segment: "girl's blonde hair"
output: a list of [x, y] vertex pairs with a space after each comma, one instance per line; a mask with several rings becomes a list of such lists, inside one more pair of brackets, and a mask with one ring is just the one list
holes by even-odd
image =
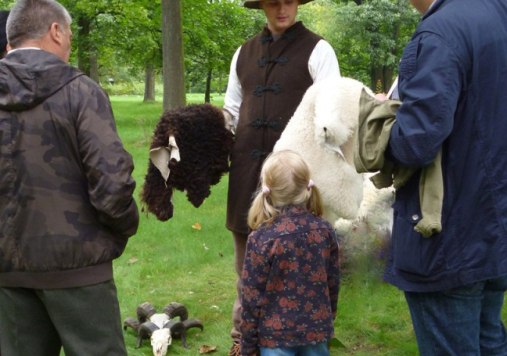
[[284, 150], [270, 154], [265, 161], [261, 170], [260, 185], [248, 214], [248, 225], [254, 230], [264, 223], [271, 223], [280, 212], [282, 207], [291, 204], [306, 204], [307, 209], [312, 213], [316, 215], [321, 216], [323, 212], [323, 207], [319, 190], [315, 187], [311, 181], [309, 164], [297, 153], [289, 150]]

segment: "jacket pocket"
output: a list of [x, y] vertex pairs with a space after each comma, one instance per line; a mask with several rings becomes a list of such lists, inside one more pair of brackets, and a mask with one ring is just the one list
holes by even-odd
[[486, 281], [481, 281], [477, 282], [461, 286], [443, 291], [444, 294], [452, 296], [455, 295], [468, 295], [481, 294], [484, 287], [486, 283]]
[[419, 199], [413, 199], [413, 201], [406, 201], [400, 205], [397, 201], [393, 206], [394, 210], [394, 225], [392, 241], [393, 266], [399, 271], [407, 273], [415, 276], [428, 277], [446, 269], [446, 264], [444, 255], [443, 234], [436, 234], [428, 238], [423, 237], [420, 233], [416, 232], [414, 228], [421, 218], [421, 213], [419, 205]]

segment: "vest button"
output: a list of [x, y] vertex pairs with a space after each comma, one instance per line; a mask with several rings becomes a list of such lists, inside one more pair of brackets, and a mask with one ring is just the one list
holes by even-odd
[[417, 214], [414, 214], [412, 217], [413, 220], [416, 221], [420, 218], [419, 217]]

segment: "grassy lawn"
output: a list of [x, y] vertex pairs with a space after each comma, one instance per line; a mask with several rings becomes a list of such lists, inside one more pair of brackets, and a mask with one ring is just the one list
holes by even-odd
[[[180, 341], [176, 340], [167, 353], [171, 355], [198, 355], [200, 345], [218, 346], [216, 355], [226, 355], [231, 345], [229, 334], [232, 327], [231, 310], [235, 294], [235, 277], [232, 240], [229, 231], [224, 228], [227, 190], [227, 175], [214, 187], [211, 195], [199, 209], [194, 208], [181, 192], [176, 192], [174, 198], [174, 217], [165, 223], [159, 222], [155, 217], [142, 214], [139, 230], [136, 236], [132, 237], [122, 257], [115, 261], [115, 278], [118, 290], [122, 319], [130, 316], [135, 317], [135, 307], [144, 302], [149, 302], [160, 311], [166, 304], [176, 301], [182, 303], [188, 308], [190, 318], [199, 318], [204, 324], [204, 331], [190, 330], [187, 339], [189, 350], [182, 349]], [[376, 355], [409, 356], [418, 354], [407, 306], [400, 291], [380, 281], [380, 267], [369, 261], [357, 261], [357, 266], [342, 281], [337, 319], [335, 323], [336, 335], [348, 349], [333, 349], [330, 355]], [[161, 99], [155, 103], [142, 103], [142, 97], [111, 97], [118, 129], [126, 148], [134, 156], [135, 166], [134, 176], [137, 182], [136, 198], [141, 209], [139, 196], [148, 164], [148, 150], [150, 138], [162, 111]], [[136, 336], [130, 328], [124, 335], [129, 355], [152, 355], [149, 339], [143, 342], [143, 347], [136, 349]], [[190, 94], [188, 102], [202, 102], [205, 97], [201, 94]], [[215, 94], [213, 104], [223, 106], [223, 98]], [[196, 223], [200, 224], [201, 230], [194, 228]]]

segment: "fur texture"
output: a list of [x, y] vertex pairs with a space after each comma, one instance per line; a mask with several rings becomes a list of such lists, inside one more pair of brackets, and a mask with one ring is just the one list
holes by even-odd
[[363, 196], [363, 177], [356, 172], [353, 162], [353, 136], [357, 127], [359, 111], [359, 98], [364, 85], [353, 79], [335, 76], [319, 82], [309, 88], [296, 111], [275, 146], [274, 151], [290, 149], [300, 153], [309, 163], [311, 167], [313, 180], [321, 192], [325, 211], [324, 216], [332, 224], [340, 218], [352, 220], [356, 218]]
[[229, 122], [222, 109], [209, 104], [195, 104], [164, 112], [156, 128], [150, 148], [154, 149], [168, 147], [169, 136], [174, 136], [179, 149], [180, 161], [169, 159], [168, 166], [170, 174], [166, 182], [157, 168], [150, 159], [141, 198], [146, 205], [149, 212], [153, 213], [158, 219], [164, 221], [170, 219], [173, 215], [172, 193], [173, 189], [185, 191], [188, 199], [195, 207], [199, 207], [210, 194], [210, 186], [218, 183], [224, 173], [229, 172], [228, 159], [233, 142], [233, 134], [227, 129]]

